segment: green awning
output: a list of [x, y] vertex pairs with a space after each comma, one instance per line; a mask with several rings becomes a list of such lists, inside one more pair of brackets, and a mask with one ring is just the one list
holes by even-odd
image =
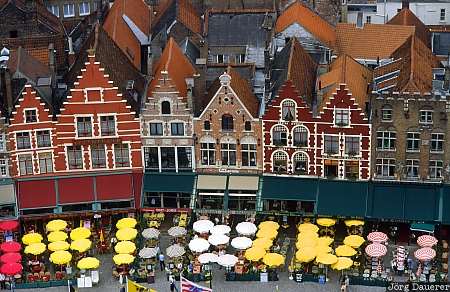
[[442, 210], [442, 223], [445, 224], [450, 224], [450, 185], [444, 185], [443, 188]]
[[372, 185], [371, 200], [369, 200], [368, 217], [380, 219], [395, 219], [400, 220], [404, 219], [404, 194], [403, 189], [399, 183], [378, 183], [374, 182]]
[[368, 189], [368, 183], [366, 182], [340, 181], [336, 180], [319, 180], [319, 192], [317, 206], [317, 214], [320, 215], [341, 216], [352, 217], [364, 217], [366, 213], [366, 204]]
[[145, 173], [144, 176], [144, 184], [143, 188], [144, 192], [170, 192], [175, 193], [179, 192], [192, 194], [194, 186], [195, 176], [193, 173]]
[[429, 184], [425, 185], [411, 184], [409, 185], [405, 185], [405, 219], [413, 221], [432, 221], [439, 220], [439, 185]]
[[432, 224], [418, 223], [414, 223], [410, 225], [410, 230], [415, 231], [427, 232], [432, 233], [434, 232], [435, 226]]
[[318, 181], [317, 179], [312, 179], [293, 177], [265, 176], [263, 176], [262, 196], [260, 197], [264, 200], [287, 200], [310, 201], [315, 201], [316, 197]]

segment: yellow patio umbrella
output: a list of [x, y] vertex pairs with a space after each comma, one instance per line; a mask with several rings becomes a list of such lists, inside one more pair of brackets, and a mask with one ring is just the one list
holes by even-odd
[[87, 228], [83, 227], [80, 227], [73, 229], [70, 234], [70, 238], [73, 240], [77, 240], [82, 239], [89, 238], [91, 234], [91, 231]]
[[260, 230], [263, 229], [273, 229], [278, 230], [280, 226], [277, 222], [271, 221], [264, 221], [259, 224], [258, 227]]
[[316, 220], [317, 225], [319, 225], [325, 227], [330, 227], [335, 225], [336, 224], [336, 220], [331, 218], [320, 218]]
[[310, 223], [303, 223], [298, 226], [298, 230], [299, 232], [310, 231], [316, 232], [320, 229], [319, 228], [317, 225]]
[[317, 240], [317, 245], [322, 245], [329, 246], [334, 240], [334, 239], [328, 236], [322, 236], [324, 237], [319, 237]]
[[364, 238], [358, 235], [350, 235], [345, 237], [343, 243], [346, 245], [350, 246], [354, 248], [358, 248], [365, 242]]
[[304, 239], [311, 239], [311, 238], [315, 239], [315, 240], [319, 238], [319, 236], [317, 232], [311, 231], [303, 231], [305, 232], [300, 232], [297, 236], [297, 241], [300, 241]]
[[304, 238], [296, 242], [296, 246], [299, 250], [300, 249], [304, 247], [315, 247], [317, 244], [317, 238], [313, 238], [315, 237], [311, 238]]
[[66, 250], [68, 250], [70, 246], [70, 244], [68, 242], [64, 241], [55, 241], [57, 242], [52, 242], [48, 245], [48, 249], [51, 251]]
[[62, 231], [54, 231], [50, 233], [47, 236], [48, 241], [50, 242], [65, 241], [68, 237], [67, 233], [66, 233]]
[[280, 255], [282, 254], [274, 253], [267, 253], [263, 258], [263, 263], [270, 267], [276, 267], [281, 265], [284, 264], [285, 260], [284, 256]]
[[67, 251], [59, 250], [61, 251], [56, 251], [51, 254], [50, 257], [50, 261], [55, 264], [58, 265], [62, 265], [66, 264], [70, 262], [72, 258], [72, 255]]
[[85, 257], [87, 258], [83, 258], [78, 262], [77, 267], [82, 270], [95, 269], [99, 268], [100, 262], [97, 258], [91, 257]]
[[121, 218], [116, 224], [117, 229], [132, 228], [134, 228], [137, 224], [137, 222], [135, 218]]
[[257, 261], [264, 257], [265, 253], [266, 255], [266, 251], [264, 248], [260, 247], [251, 247], [245, 251], [245, 258], [250, 261]]
[[54, 231], [59, 231], [64, 229], [67, 227], [67, 223], [65, 220], [57, 219], [55, 220], [49, 221], [46, 226], [47, 231], [51, 232]]
[[339, 245], [335, 250], [335, 252], [337, 256], [350, 257], [356, 254], [357, 253], [356, 250], [351, 247], [347, 245]]
[[136, 249], [136, 244], [130, 241], [121, 241], [117, 243], [115, 247], [115, 252], [119, 254], [132, 254]]
[[42, 243], [38, 242], [40, 243], [34, 243], [29, 245], [25, 247], [24, 251], [26, 254], [39, 255], [46, 251], [46, 245]]
[[350, 268], [353, 264], [353, 261], [349, 258], [345, 257], [338, 257], [338, 261], [334, 264], [331, 267], [336, 270], [342, 270]]
[[325, 265], [331, 265], [337, 262], [338, 260], [338, 259], [335, 255], [328, 253], [323, 253], [325, 254], [321, 254], [317, 255], [316, 260], [319, 263], [321, 263]]
[[316, 255], [316, 252], [315, 247], [304, 247], [306, 248], [299, 249], [296, 253], [296, 259], [298, 262], [302, 262], [305, 263], [310, 262], [315, 259]]
[[131, 264], [134, 260], [135, 257], [129, 254], [116, 254], [113, 258], [114, 263], [118, 265], [127, 264]]
[[329, 246], [325, 245], [318, 245], [314, 248], [316, 248], [316, 253], [317, 255], [330, 253], [332, 250], [333, 249]]
[[350, 219], [352, 220], [347, 220], [345, 221], [345, 225], [349, 227], [354, 226], [360, 226], [364, 225], [364, 221], [360, 220]]
[[254, 240], [253, 241], [252, 247], [260, 247], [266, 250], [271, 249], [269, 248], [273, 245], [273, 241], [271, 239], [267, 238], [258, 238]]
[[23, 244], [28, 245], [30, 245], [36, 243], [40, 243], [43, 239], [42, 235], [38, 233], [28, 233], [22, 237], [22, 240]]
[[83, 252], [85, 252], [91, 248], [91, 244], [92, 244], [91, 240], [87, 239], [78, 239], [71, 242], [70, 249], [75, 250], [82, 253]]
[[119, 229], [116, 233], [116, 238], [121, 241], [126, 241], [135, 239], [137, 235], [137, 230], [133, 228], [122, 228], [124, 229]]
[[277, 230], [273, 229], [261, 229], [256, 233], [256, 237], [259, 238], [265, 238], [274, 239], [278, 234]]

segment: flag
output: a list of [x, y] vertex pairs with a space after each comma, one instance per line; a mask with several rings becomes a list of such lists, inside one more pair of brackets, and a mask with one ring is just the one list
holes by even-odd
[[181, 292], [212, 292], [212, 289], [201, 286], [182, 277], [181, 277], [180, 283], [181, 281]]
[[145, 286], [140, 285], [133, 281], [128, 279], [127, 281], [126, 290], [128, 292], [156, 292], [156, 290], [150, 288], [146, 288]]

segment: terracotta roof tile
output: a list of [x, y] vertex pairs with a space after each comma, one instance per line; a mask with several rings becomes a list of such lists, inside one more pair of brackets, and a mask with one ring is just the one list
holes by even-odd
[[190, 62], [187, 58], [183, 53], [173, 38], [170, 38], [159, 60], [155, 70], [155, 75], [149, 87], [147, 92], [147, 96], [151, 96], [154, 89], [159, 84], [159, 80], [163, 77], [161, 71], [165, 71], [168, 72], [168, 76], [174, 83], [174, 85], [179, 93], [180, 97], [187, 97], [187, 88], [185, 78], [192, 78], [196, 72], [194, 68]]
[[415, 27], [411, 26], [392, 25], [384, 24], [364, 24], [364, 28], [358, 28], [355, 24], [343, 23], [339, 23], [336, 28], [337, 34], [336, 50], [338, 54], [346, 54], [355, 59], [366, 59], [377, 60], [377, 58], [386, 59], [400, 46], [405, 42], [407, 38], [415, 33]]
[[195, 10], [194, 6], [190, 2], [189, 0], [167, 0], [161, 1], [156, 9], [157, 15], [152, 24], [152, 27], [155, 27], [163, 18], [163, 17], [172, 5], [176, 5], [176, 20], [180, 22], [184, 25], [190, 30], [195, 33], [201, 34], [202, 30], [202, 21], [200, 17]]
[[296, 1], [285, 10], [278, 18], [276, 22], [275, 29], [275, 33], [280, 33], [289, 26], [294, 23], [298, 23], [324, 44], [333, 47], [336, 40], [336, 32], [334, 27], [309, 8], [300, 3]]
[[51, 77], [51, 72], [48, 66], [45, 65], [35, 58], [29, 54], [21, 46], [16, 50], [11, 50], [11, 56], [8, 62], [8, 66], [13, 74], [17, 74], [17, 77], [25, 77], [36, 84], [39, 77]]
[[345, 84], [357, 104], [362, 108], [364, 107], [368, 97], [368, 86], [372, 81], [373, 75], [371, 70], [360, 64], [348, 55], [340, 55], [330, 66], [330, 71], [318, 77], [318, 82], [322, 88], [320, 90], [323, 97], [318, 109], [321, 111], [332, 95], [339, 86], [341, 84]]
[[403, 8], [402, 10], [389, 21], [386, 24], [399, 25], [414, 26], [416, 31], [416, 35], [421, 39], [423, 43], [430, 47], [431, 36], [429, 30], [426, 26], [411, 10], [407, 8]]

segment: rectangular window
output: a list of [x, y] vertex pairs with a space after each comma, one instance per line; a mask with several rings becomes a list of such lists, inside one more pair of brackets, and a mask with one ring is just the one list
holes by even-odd
[[22, 149], [30, 149], [31, 147], [30, 136], [29, 132], [20, 132], [16, 133], [16, 140], [17, 146], [16, 144], [17, 149], [21, 150]]
[[354, 156], [359, 155], [360, 151], [360, 137], [345, 137], [345, 154], [352, 156]]
[[443, 161], [439, 160], [430, 160], [429, 163], [429, 178], [432, 179], [438, 179], [442, 178], [443, 166]]
[[38, 156], [39, 160], [39, 164], [40, 174], [52, 173], [53, 171], [53, 163], [52, 156], [51, 152], [47, 152], [45, 153], [39, 153]]
[[116, 128], [115, 121], [115, 117], [111, 115], [112, 116], [101, 116], [100, 120], [101, 122], [100, 129], [101, 127], [101, 136], [114, 136], [116, 135], [116, 131], [115, 126]]
[[37, 131], [36, 133], [37, 137], [37, 147], [40, 148], [47, 147], [51, 147], [50, 132], [49, 130], [45, 130], [41, 131]]
[[91, 117], [77, 117], [77, 133], [78, 137], [91, 137], [92, 135], [92, 126]]
[[380, 150], [395, 150], [396, 144], [396, 134], [395, 132], [385, 131], [380, 131], [378, 132], [377, 133], [377, 149]]
[[345, 178], [350, 179], [358, 179], [359, 177], [359, 162], [357, 161], [345, 161]]
[[2, 134], [0, 134], [0, 151], [4, 151], [6, 150], [5, 147], [5, 136]]
[[178, 147], [177, 149], [178, 169], [180, 171], [191, 171], [192, 169], [192, 149], [189, 147]]
[[128, 144], [114, 144], [115, 164], [116, 167], [130, 167], [129, 147]]
[[406, 162], [406, 174], [407, 178], [418, 178], [419, 176], [419, 160], [413, 159], [407, 159]]
[[47, 8], [47, 10], [56, 16], [59, 17], [59, 6], [57, 5], [48, 5]]
[[175, 171], [176, 167], [175, 158], [175, 147], [162, 147], [160, 148], [161, 152], [161, 167], [162, 171]]
[[79, 15], [82, 16], [89, 15], [90, 13], [90, 7], [89, 2], [83, 2], [79, 3]]
[[174, 136], [183, 136], [184, 134], [184, 123], [178, 122], [174, 123], [171, 123], [171, 135]]
[[376, 172], [377, 176], [390, 178], [394, 177], [395, 171], [395, 159], [376, 159]]
[[407, 132], [407, 151], [416, 152], [414, 151], [419, 151], [420, 143], [420, 133]]
[[444, 134], [440, 133], [433, 133], [431, 136], [431, 146], [430, 151], [433, 152], [443, 152], [444, 136]]
[[75, 5], [72, 3], [68, 3], [70, 4], [64, 4], [63, 8], [64, 10], [64, 17], [74, 17], [75, 15]]
[[7, 168], [6, 159], [0, 159], [0, 175], [2, 176], [6, 176], [7, 174]]
[[381, 113], [382, 111], [382, 121], [392, 121], [392, 108], [388, 106], [384, 106], [386, 107], [382, 108]]
[[366, 16], [366, 23], [370, 24], [371, 22], [371, 16]]
[[239, 55], [235, 55], [235, 63], [239, 64], [244, 63], [245, 63], [245, 54], [237, 54]]
[[446, 9], [440, 9], [440, 21], [445, 21], [446, 19]]
[[159, 170], [159, 164], [158, 151], [158, 147], [146, 147], [144, 148], [145, 168], [147, 170]]
[[91, 145], [91, 154], [92, 168], [106, 168], [106, 160], [105, 145], [103, 144], [100, 144], [96, 145]]
[[202, 164], [205, 165], [215, 165], [215, 144], [213, 143], [201, 143], [201, 154]]
[[222, 143], [221, 146], [221, 151], [222, 165], [225, 166], [235, 166], [236, 164], [236, 144], [224, 143]]
[[153, 136], [162, 136], [163, 134], [163, 128], [162, 123], [151, 123], [149, 124], [150, 128], [150, 135]]
[[349, 115], [350, 113], [348, 109], [335, 109], [335, 125], [338, 126], [342, 127], [343, 126], [349, 126], [350, 119]]
[[83, 168], [83, 158], [81, 146], [77, 145], [75, 146], [67, 146], [68, 165], [70, 170], [81, 169]]
[[19, 155], [19, 167], [20, 175], [32, 175], [33, 173], [33, 166], [32, 155], [30, 154], [25, 154], [23, 155]]
[[422, 124], [432, 124], [433, 122], [433, 111], [429, 110], [421, 110], [420, 113], [420, 117], [419, 122]]
[[337, 136], [332, 136], [326, 135], [324, 138], [325, 141], [324, 146], [324, 152], [328, 154], [337, 154], [339, 151], [339, 137]]
[[242, 166], [246, 166], [251, 167], [256, 166], [257, 151], [256, 150], [256, 144], [241, 144], [242, 152]]
[[216, 54], [216, 63], [221, 63], [219, 64], [228, 63], [229, 61], [229, 56], [227, 55], [222, 54], [218, 54], [217, 56]]
[[28, 109], [26, 110], [25, 111], [25, 122], [28, 123], [33, 123], [37, 122], [37, 117], [36, 110], [32, 109]]

